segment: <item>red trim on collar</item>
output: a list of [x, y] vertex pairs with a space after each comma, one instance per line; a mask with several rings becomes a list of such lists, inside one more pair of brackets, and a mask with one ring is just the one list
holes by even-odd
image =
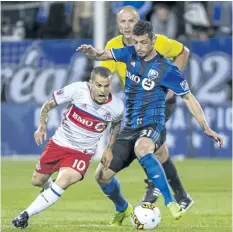
[[107, 100], [102, 104], [106, 104], [110, 102], [111, 100], [112, 102], [112, 95], [113, 94], [109, 93], [108, 100]]

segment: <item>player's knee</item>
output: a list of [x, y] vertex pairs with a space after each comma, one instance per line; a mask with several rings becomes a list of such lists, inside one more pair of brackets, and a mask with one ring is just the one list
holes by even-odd
[[148, 138], [144, 137], [140, 138], [136, 141], [136, 143], [134, 149], [135, 153], [138, 158], [140, 158], [149, 153], [153, 153], [155, 148], [155, 146], [152, 140]]
[[161, 162], [159, 163], [163, 163], [166, 162], [169, 156], [168, 149], [167, 145], [164, 143], [160, 148], [158, 151], [157, 150], [155, 154], [156, 158]]
[[55, 183], [61, 188], [65, 190], [66, 189], [70, 186], [76, 183], [82, 179], [82, 177], [78, 175], [74, 176], [64, 176], [60, 178], [57, 178], [56, 182]]
[[95, 174], [95, 178], [96, 182], [100, 185], [107, 185], [109, 182], [110, 184], [110, 182], [112, 178], [108, 175], [107, 176], [107, 172], [106, 172], [102, 169], [97, 169], [96, 173]]
[[100, 177], [100, 171], [97, 169], [95, 173], [95, 177], [94, 175], [95, 178], [95, 180], [99, 185]]
[[76, 183], [81, 180], [82, 180], [83, 176], [78, 172], [74, 170], [71, 168], [61, 168], [59, 171], [59, 173], [55, 183], [60, 187], [63, 189], [67, 189], [70, 186]]
[[33, 174], [31, 182], [33, 186], [42, 187], [45, 183], [46, 182], [45, 178], [44, 178], [40, 175]]

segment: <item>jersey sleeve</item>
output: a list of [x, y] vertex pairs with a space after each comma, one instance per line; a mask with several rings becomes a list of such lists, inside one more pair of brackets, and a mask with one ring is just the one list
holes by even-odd
[[173, 90], [176, 95], [183, 95], [189, 92], [190, 92], [189, 86], [188, 83], [181, 72], [177, 69], [179, 68], [174, 67], [166, 73], [161, 83], [162, 85], [171, 90]]
[[181, 54], [183, 50], [184, 46], [183, 44], [175, 40], [169, 38], [163, 35], [156, 35], [155, 48], [155, 50], [159, 52], [159, 53], [167, 58], [174, 58]]
[[168, 59], [169, 57], [174, 58], [180, 55], [182, 52], [184, 48], [184, 45], [181, 43], [175, 40], [171, 39], [169, 39], [170, 48], [168, 53], [167, 55]]
[[134, 46], [125, 46], [127, 47], [116, 49], [112, 48], [111, 51], [112, 54], [115, 61], [117, 62], [121, 62], [125, 63], [129, 62], [130, 58], [132, 57], [132, 55], [135, 51]]
[[113, 118], [112, 121], [114, 122], [118, 122], [122, 120], [124, 112], [124, 106], [123, 102], [119, 99], [117, 99], [118, 103], [117, 101], [117, 109], [114, 115], [113, 114]]
[[53, 97], [57, 105], [64, 104], [62, 103], [72, 102], [73, 100], [74, 95], [78, 93], [78, 91], [80, 88], [80, 82], [77, 82], [73, 83], [53, 92]]
[[[110, 60], [108, 61], [102, 61], [100, 64], [100, 66], [107, 68], [113, 73], [116, 71], [116, 62], [114, 60]], [[110, 50], [112, 47], [111, 43], [108, 42], [105, 48], [105, 50]]]

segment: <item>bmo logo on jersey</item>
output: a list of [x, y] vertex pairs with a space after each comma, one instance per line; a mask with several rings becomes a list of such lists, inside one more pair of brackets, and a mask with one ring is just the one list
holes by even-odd
[[127, 69], [126, 72], [126, 77], [130, 79], [136, 83], [138, 83], [136, 84], [140, 83], [141, 80], [140, 77], [136, 76], [137, 75], [131, 74]]
[[72, 117], [82, 124], [88, 127], [94, 126], [93, 125], [94, 123], [93, 122], [88, 120], [84, 118], [83, 118], [75, 112], [73, 112]]
[[155, 82], [154, 81], [147, 78], [144, 78], [142, 82], [142, 85], [143, 89], [149, 91], [153, 89], [155, 85]]
[[101, 132], [105, 130], [107, 125], [106, 123], [97, 123], [95, 126], [95, 130]]
[[[155, 85], [155, 82], [152, 80], [148, 78], [144, 78], [142, 82], [142, 85], [143, 89], [149, 91], [153, 89]], [[138, 84], [138, 82], [139, 84], [141, 80], [140, 77], [137, 76], [132, 74], [127, 70], [126, 71], [126, 77], [132, 80], [133, 81]], [[153, 74], [155, 74], [154, 72]]]
[[73, 105], [69, 113], [68, 118], [75, 124], [79, 127], [80, 127], [89, 131], [100, 133], [104, 131], [106, 129], [107, 125], [107, 123], [99, 118], [95, 117], [95, 116], [90, 114], [87, 112], [83, 111], [78, 108], [74, 106]]

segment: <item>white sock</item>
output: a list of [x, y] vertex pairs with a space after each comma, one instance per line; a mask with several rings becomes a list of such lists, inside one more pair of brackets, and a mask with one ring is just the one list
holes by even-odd
[[41, 187], [44, 188], [45, 190], [51, 187], [53, 183], [53, 181], [51, 177], [44, 183], [45, 184]]
[[64, 190], [54, 183], [53, 182], [52, 186], [39, 195], [26, 210], [29, 216], [29, 217], [35, 214], [39, 213], [55, 203], [60, 197], [63, 194]]

